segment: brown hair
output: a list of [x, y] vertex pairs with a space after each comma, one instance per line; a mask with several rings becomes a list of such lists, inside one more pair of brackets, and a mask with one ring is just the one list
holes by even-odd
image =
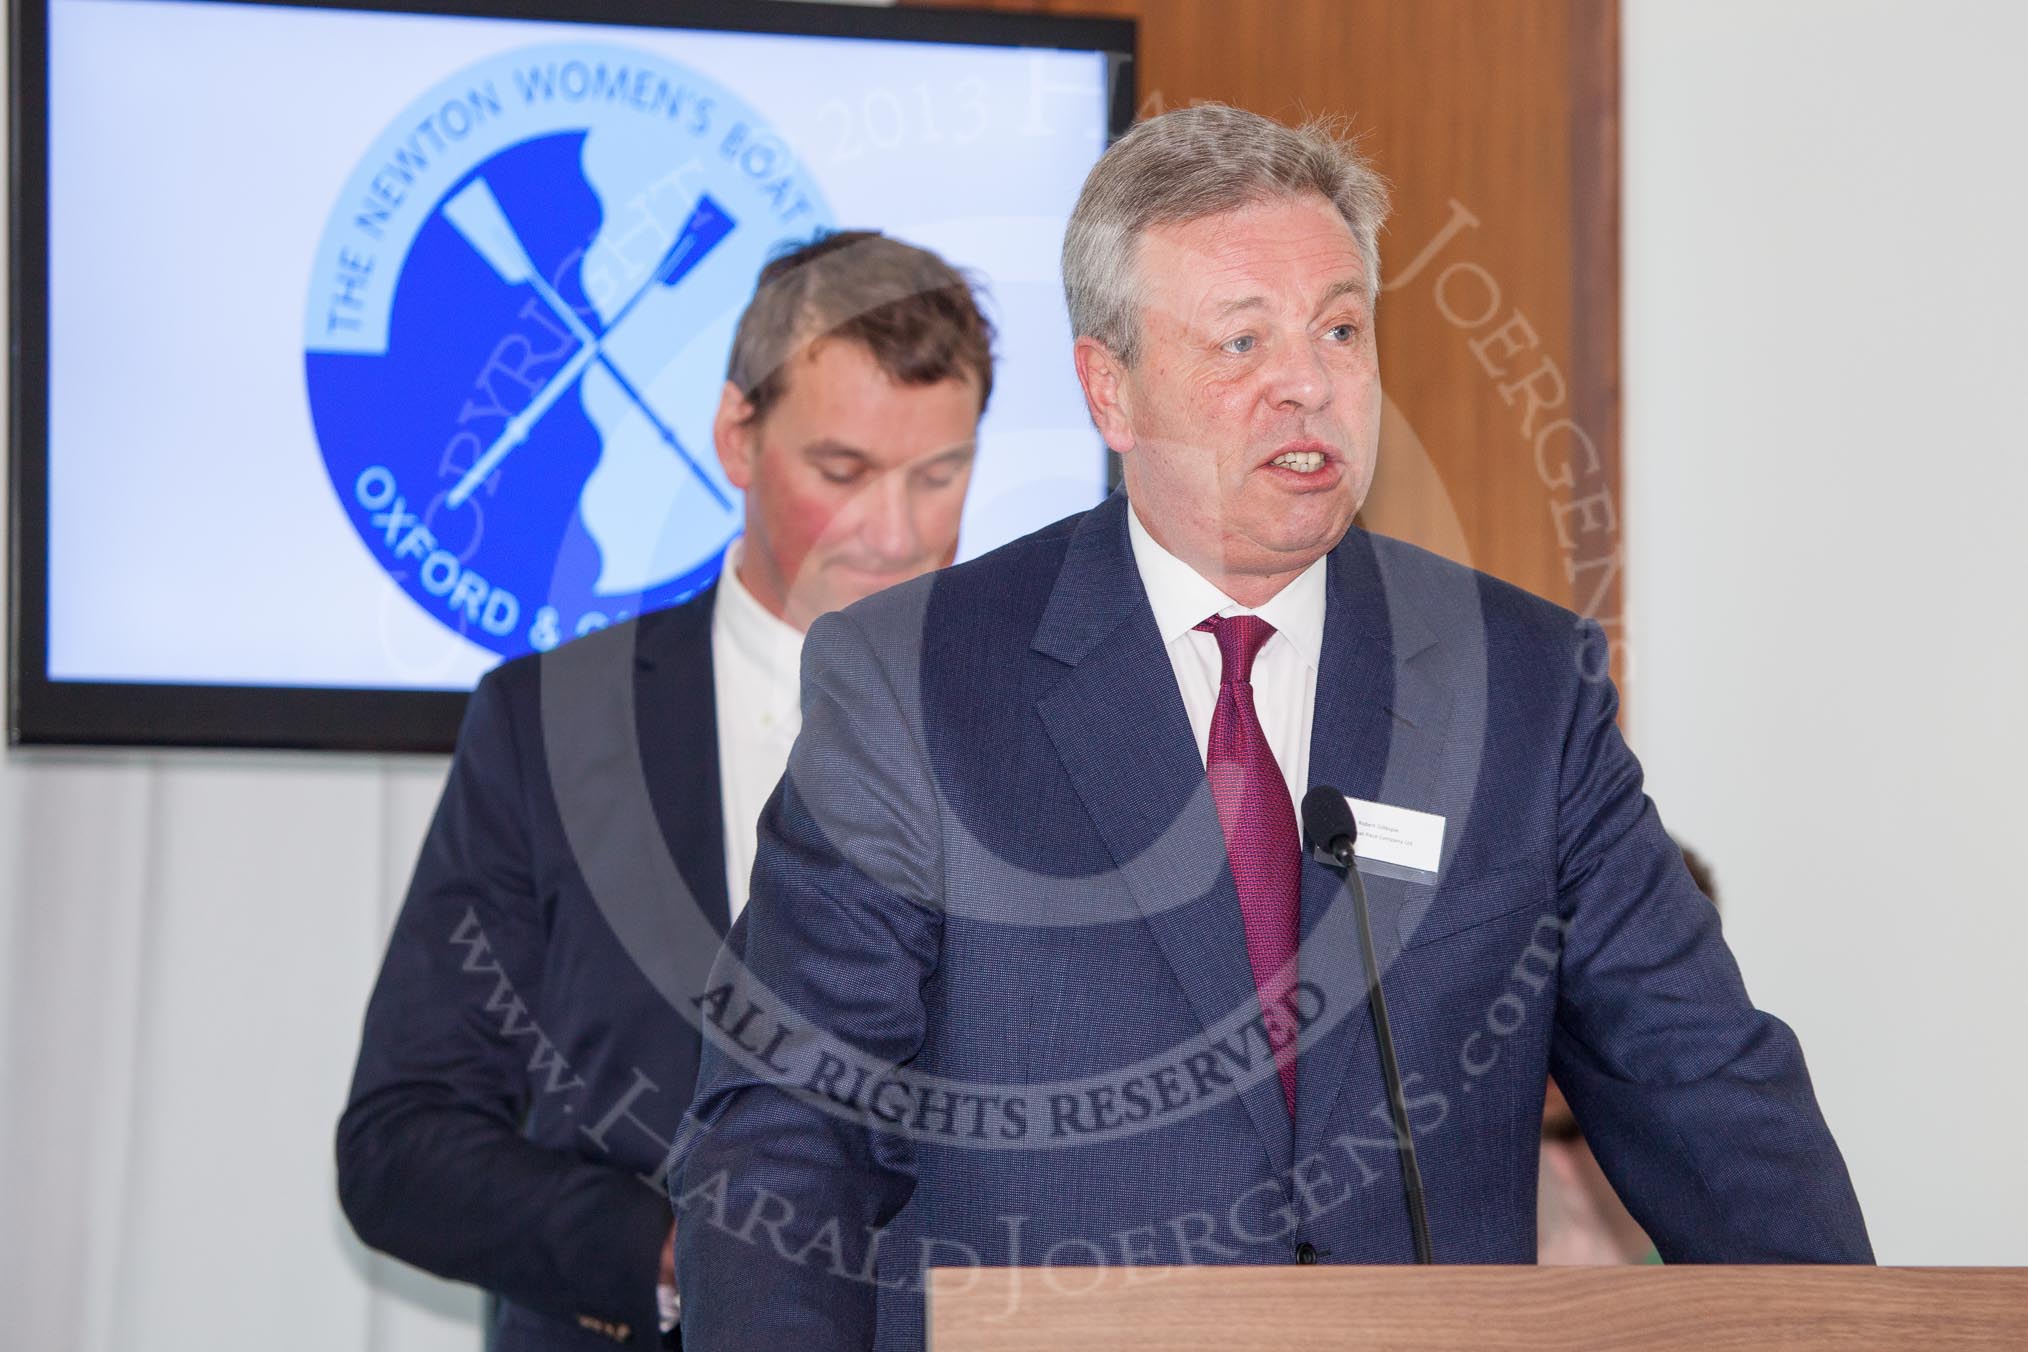
[[823, 235], [774, 257], [761, 270], [753, 298], [741, 317], [732, 344], [727, 377], [752, 405], [752, 421], [762, 419], [784, 394], [790, 357], [816, 342], [834, 337], [863, 344], [886, 374], [904, 385], [927, 385], [967, 375], [977, 382], [982, 412], [991, 393], [993, 325], [981, 314], [971, 281], [935, 254], [872, 231], [843, 231]]

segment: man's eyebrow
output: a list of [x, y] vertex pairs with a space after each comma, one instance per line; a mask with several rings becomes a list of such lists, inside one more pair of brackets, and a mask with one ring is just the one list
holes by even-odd
[[1365, 279], [1357, 277], [1350, 277], [1339, 280], [1326, 290], [1317, 307], [1321, 311], [1345, 295], [1357, 293], [1363, 300], [1367, 290]]
[[[1320, 299], [1316, 308], [1320, 311], [1345, 295], [1358, 294], [1363, 298], [1367, 289], [1364, 279], [1359, 277], [1346, 277], [1332, 284]], [[1241, 311], [1264, 307], [1267, 299], [1259, 295], [1250, 295], [1225, 302], [1216, 308], [1211, 317], [1215, 323]]]

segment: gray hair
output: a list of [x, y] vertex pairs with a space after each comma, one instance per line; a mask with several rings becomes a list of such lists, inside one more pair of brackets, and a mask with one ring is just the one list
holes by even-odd
[[1063, 283], [1074, 336], [1095, 338], [1124, 363], [1134, 362], [1139, 344], [1139, 314], [1133, 270], [1141, 235], [1152, 226], [1190, 221], [1259, 203], [1315, 192], [1331, 202], [1350, 229], [1362, 260], [1370, 303], [1376, 298], [1379, 280], [1377, 236], [1388, 210], [1388, 185], [1333, 122], [1313, 120], [1296, 129], [1229, 105], [1210, 103], [1173, 110], [1139, 124], [1102, 156], [1086, 179], [1066, 231], [1062, 256]]

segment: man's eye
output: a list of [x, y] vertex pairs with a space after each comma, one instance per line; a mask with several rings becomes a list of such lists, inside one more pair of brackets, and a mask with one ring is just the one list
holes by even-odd
[[972, 462], [970, 456], [955, 456], [941, 459], [923, 465], [913, 470], [913, 482], [916, 486], [930, 490], [940, 490], [961, 482], [970, 469]]
[[1242, 355], [1251, 351], [1257, 345], [1257, 339], [1251, 335], [1242, 335], [1226, 341], [1223, 345], [1224, 350], [1237, 355]]
[[1332, 327], [1328, 332], [1329, 336], [1336, 342], [1351, 342], [1358, 332], [1356, 325], [1349, 323], [1342, 323]]
[[849, 485], [858, 481], [861, 476], [861, 471], [858, 467], [842, 466], [823, 466], [819, 470], [826, 481], [839, 485]]

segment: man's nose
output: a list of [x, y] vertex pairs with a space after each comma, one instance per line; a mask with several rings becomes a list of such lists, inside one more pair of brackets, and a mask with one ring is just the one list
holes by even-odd
[[1267, 395], [1270, 403], [1279, 408], [1318, 410], [1329, 402], [1332, 393], [1328, 370], [1315, 342], [1304, 336], [1293, 341], [1278, 344], [1272, 356], [1267, 373]]
[[860, 535], [865, 544], [882, 561], [899, 564], [911, 560], [918, 554], [920, 537], [915, 522], [908, 474], [897, 471], [880, 475], [862, 494]]

